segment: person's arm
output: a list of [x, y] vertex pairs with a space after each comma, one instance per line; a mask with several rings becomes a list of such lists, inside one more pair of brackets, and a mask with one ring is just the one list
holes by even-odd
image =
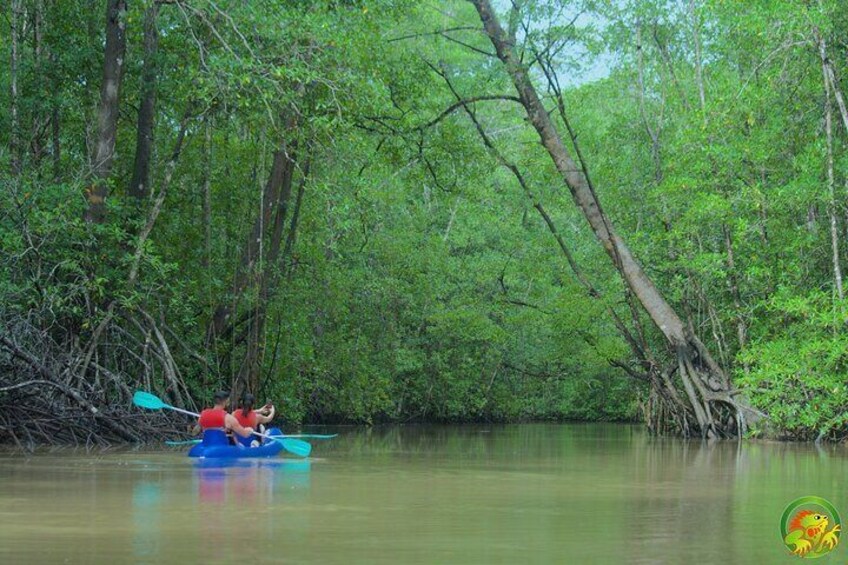
[[192, 435], [198, 435], [202, 430], [200, 423], [200, 419], [198, 418], [197, 422], [192, 426], [189, 427], [189, 433]]
[[249, 427], [245, 427], [241, 426], [236, 418], [230, 414], [227, 414], [225, 421], [225, 426], [242, 437], [250, 437], [253, 433], [253, 429]]
[[266, 415], [271, 411], [273, 407], [272, 403], [268, 402], [260, 408], [254, 410], [254, 412], [264, 415]]
[[274, 418], [275, 412], [275, 407], [271, 404], [268, 413], [257, 412], [257, 419], [258, 423], [265, 424], [269, 423]]

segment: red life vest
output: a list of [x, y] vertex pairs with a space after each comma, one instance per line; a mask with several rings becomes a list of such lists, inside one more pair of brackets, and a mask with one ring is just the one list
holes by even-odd
[[258, 419], [256, 414], [253, 410], [249, 411], [247, 416], [244, 416], [243, 409], [238, 409], [232, 413], [241, 426], [253, 428], [254, 430], [257, 429], [258, 423]]
[[224, 430], [226, 427], [226, 420], [227, 412], [223, 409], [218, 409], [212, 408], [203, 410], [200, 415], [199, 422], [200, 427], [204, 430], [209, 429], [217, 429]]

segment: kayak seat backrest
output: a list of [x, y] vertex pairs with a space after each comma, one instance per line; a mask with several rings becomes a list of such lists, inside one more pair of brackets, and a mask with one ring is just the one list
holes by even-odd
[[210, 429], [203, 432], [202, 446], [203, 445], [207, 447], [216, 446], [225, 446], [229, 445], [229, 440], [225, 432], [221, 430]]
[[239, 444], [245, 447], [251, 447], [251, 443], [256, 440], [262, 440], [252, 434], [246, 437], [243, 437], [239, 435], [234, 433], [233, 436]]

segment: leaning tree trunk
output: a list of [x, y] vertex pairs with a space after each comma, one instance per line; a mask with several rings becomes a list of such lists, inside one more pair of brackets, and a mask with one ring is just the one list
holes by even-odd
[[158, 2], [153, 2], [145, 12], [144, 21], [144, 59], [141, 79], [142, 83], [142, 97], [138, 117], [136, 148], [133, 173], [129, 189], [129, 195], [139, 199], [147, 198], [150, 193], [150, 164], [152, 155], [155, 114], [157, 71], [156, 62], [159, 36], [157, 26]]
[[[688, 331], [685, 324], [654, 284], [621, 238], [615, 233], [581, 167], [575, 163], [534, 88], [527, 70], [514, 51], [514, 39], [504, 32], [488, 0], [470, 0], [477, 10], [485, 31], [510, 77], [531, 123], [578, 206], [616, 268], [673, 349], [676, 357], [676, 370], [689, 403], [680, 407], [683, 417], [694, 414], [696, 427], [705, 438], [744, 432], [749, 423], [760, 414], [747, 404], [732, 388], [726, 376], [697, 336]], [[729, 408], [734, 420], [729, 423], [721, 416]]]
[[125, 22], [127, 7], [126, 0], [108, 0], [106, 16], [106, 39], [104, 53], [103, 76], [98, 114], [97, 136], [92, 165], [92, 183], [86, 191], [88, 207], [85, 213], [85, 220], [91, 222], [100, 222], [104, 219], [105, 209], [105, 200], [108, 194], [108, 178], [111, 172], [115, 151], [120, 88], [126, 47]]

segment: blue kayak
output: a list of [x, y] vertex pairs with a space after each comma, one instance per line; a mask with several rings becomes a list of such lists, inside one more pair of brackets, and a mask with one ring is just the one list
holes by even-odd
[[[194, 446], [188, 451], [188, 456], [193, 458], [222, 459], [265, 458], [277, 456], [283, 448], [282, 442], [266, 440], [262, 445], [255, 447], [246, 447], [230, 444], [229, 440], [224, 432], [217, 430], [207, 430], [201, 443]], [[277, 436], [283, 436], [282, 432], [277, 428], [272, 428], [268, 431], [268, 435]]]

